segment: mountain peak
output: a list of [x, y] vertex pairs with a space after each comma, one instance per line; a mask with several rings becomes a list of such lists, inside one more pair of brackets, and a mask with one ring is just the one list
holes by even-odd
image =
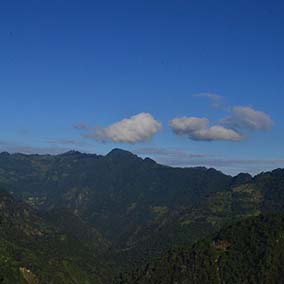
[[238, 176], [233, 177], [232, 181], [232, 185], [236, 186], [247, 183], [251, 182], [252, 178], [252, 176], [248, 173], [241, 173], [237, 175]]
[[118, 148], [115, 148], [109, 152], [106, 156], [106, 157], [117, 158], [134, 157], [138, 157], [129, 151]]
[[74, 150], [71, 150], [64, 153], [58, 155], [62, 156], [69, 156], [82, 155], [82, 153], [78, 151]]
[[10, 156], [10, 153], [6, 151], [2, 152], [0, 154], [2, 156]]

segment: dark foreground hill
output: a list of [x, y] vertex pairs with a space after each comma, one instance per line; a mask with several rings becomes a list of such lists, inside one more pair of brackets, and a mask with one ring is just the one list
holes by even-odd
[[39, 216], [35, 210], [28, 205], [20, 201], [15, 200], [9, 193], [0, 190], [0, 283], [11, 284], [38, 284], [42, 283], [65, 284], [77, 284], [106, 283], [110, 281], [109, 274], [106, 273], [105, 266], [100, 259], [100, 253], [97, 248], [97, 244], [101, 241], [93, 238], [92, 242], [84, 242], [73, 235], [52, 225]]
[[234, 284], [252, 283], [259, 284], [264, 283], [269, 284], [283, 283], [284, 267], [284, 217], [275, 215], [273, 216], [266, 216], [252, 217], [232, 225], [226, 227], [213, 237], [199, 242], [189, 248], [178, 249], [169, 251], [165, 256], [156, 261], [122, 276], [117, 279], [116, 284], [209, 284], [217, 284], [221, 283]]

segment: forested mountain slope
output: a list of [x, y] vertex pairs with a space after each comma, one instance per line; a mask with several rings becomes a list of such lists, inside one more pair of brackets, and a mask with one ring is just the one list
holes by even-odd
[[0, 283], [11, 284], [37, 284], [42, 283], [65, 284], [77, 284], [106, 283], [110, 280], [110, 276], [107, 272], [106, 266], [100, 258], [100, 252], [97, 248], [99, 240], [93, 238], [92, 243], [84, 242], [73, 235], [65, 232], [47, 222], [38, 215], [36, 211], [28, 205], [20, 201], [15, 200], [8, 192], [0, 190]]
[[[127, 151], [115, 149], [105, 156], [81, 153], [72, 151], [59, 155], [32, 155], [0, 153], [0, 185], [11, 193], [16, 206], [19, 202], [36, 217], [29, 223], [23, 219], [25, 224], [31, 224], [34, 230], [41, 224], [47, 227], [56, 245], [53, 252], [56, 253], [58, 243], [56, 238], [62, 234], [68, 236], [68, 245], [74, 240], [77, 245], [71, 245], [71, 249], [63, 246], [58, 249], [65, 258], [65, 250], [75, 256], [80, 270], [92, 266], [88, 272], [102, 280], [104, 284], [109, 284], [109, 279], [120, 270], [129, 270], [129, 265], [140, 267], [173, 248], [184, 246], [189, 247], [197, 241], [218, 231], [225, 225], [253, 216], [257, 216], [263, 213], [283, 213], [284, 203], [284, 170], [279, 169], [253, 177], [248, 174], [241, 174], [235, 177], [228, 176], [214, 169], [207, 169], [202, 167], [192, 168], [176, 168], [160, 165], [148, 158], [143, 159]], [[30, 242], [24, 243], [23, 248], [34, 243], [33, 237]], [[37, 248], [46, 245], [36, 241]], [[90, 264], [81, 268], [80, 265], [85, 262]]]
[[178, 283], [187, 284], [217, 284], [222, 283], [231, 284], [252, 283], [259, 284], [263, 283], [270, 284], [283, 283], [284, 265], [284, 219], [283, 215], [270, 215], [266, 216], [252, 217], [247, 219], [226, 227], [213, 237], [198, 242], [190, 248], [183, 248], [169, 251], [165, 256], [152, 263], [147, 264], [144, 268], [137, 269], [127, 274], [121, 276], [116, 280], [115, 284], [174, 284]]
[[[118, 248], [122, 249], [136, 247], [137, 243], [144, 243], [153, 237], [153, 233], [170, 235], [176, 232], [169, 233], [169, 229], [176, 231], [177, 219], [191, 208], [195, 207], [211, 193], [227, 191], [230, 186], [231, 178], [214, 169], [198, 168], [183, 169], [179, 168], [172, 168], [160, 165], [149, 159], [142, 159], [126, 151], [115, 149], [105, 156], [90, 155], [77, 152], [69, 152], [61, 155], [53, 156], [28, 155], [1, 153], [0, 158], [0, 183], [11, 191], [14, 195], [22, 197], [25, 201], [43, 212], [52, 212], [63, 207], [93, 226]], [[165, 238], [165, 243], [169, 242]]]

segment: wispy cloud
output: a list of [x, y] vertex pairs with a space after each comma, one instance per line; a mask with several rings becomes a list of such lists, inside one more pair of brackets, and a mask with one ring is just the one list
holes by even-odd
[[269, 130], [271, 129], [273, 125], [273, 121], [269, 115], [263, 112], [259, 111], [247, 106], [236, 106], [231, 109], [229, 116], [222, 120], [221, 119], [221, 123], [231, 128], [236, 129], [241, 131], [243, 130], [254, 131]]
[[222, 106], [222, 101], [223, 97], [217, 94], [211, 93], [197, 93], [199, 94], [194, 94], [192, 95], [193, 97], [204, 98], [208, 99], [211, 103], [212, 107], [218, 108]]

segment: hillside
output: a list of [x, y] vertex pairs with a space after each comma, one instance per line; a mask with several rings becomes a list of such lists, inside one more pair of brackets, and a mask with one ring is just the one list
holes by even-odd
[[[43, 212], [55, 212], [63, 207], [94, 227], [109, 241], [117, 248], [122, 251], [148, 242], [156, 233], [158, 240], [161, 234], [170, 238], [164, 242], [165, 246], [173, 241], [177, 223], [176, 219], [192, 208], [198, 207], [200, 202], [211, 193], [228, 191], [232, 178], [213, 169], [197, 168], [182, 169], [162, 166], [149, 159], [142, 159], [126, 151], [115, 149], [105, 156], [90, 155], [72, 151], [61, 155], [53, 156], [28, 155], [1, 153], [0, 158], [0, 182], [5, 188], [9, 188], [14, 195], [22, 198], [32, 206]], [[152, 245], [149, 250], [153, 249]]]
[[0, 235], [0, 283], [13, 284], [19, 283], [24, 284], [50, 283], [59, 284], [65, 283], [72, 284], [103, 283], [108, 280], [108, 275], [105, 271], [105, 265], [101, 262], [97, 248], [96, 240], [93, 237], [93, 244], [84, 242], [68, 232], [60, 229], [48, 223], [42, 218], [37, 213], [34, 209], [22, 202], [16, 200], [7, 192], [1, 190], [0, 195], [0, 224], [1, 228]]
[[190, 248], [184, 248], [169, 251], [165, 256], [160, 259], [148, 264], [142, 269], [120, 276], [115, 283], [120, 284], [172, 284], [176, 283], [191, 284], [209, 284], [228, 283], [232, 284], [243, 283], [255, 283], [259, 284], [264, 283], [283, 283], [284, 263], [284, 219], [283, 215], [266, 216], [252, 217], [224, 228], [217, 234], [213, 238], [209, 238], [198, 242]]
[[[161, 165], [148, 158], [143, 159], [127, 151], [115, 149], [105, 156], [72, 151], [59, 155], [32, 155], [0, 153], [0, 185], [11, 193], [11, 212], [21, 211], [7, 223], [14, 225], [2, 228], [3, 239], [9, 241], [10, 230], [16, 224], [22, 226], [15, 234], [15, 244], [21, 245], [21, 249], [30, 249], [32, 254], [38, 255], [38, 250], [52, 259], [60, 253], [61, 257], [53, 268], [49, 267], [49, 263], [44, 261], [34, 269], [36, 275], [42, 275], [41, 265], [46, 266], [48, 271], [62, 271], [62, 259], [66, 259], [87, 277], [97, 279], [98, 283], [109, 284], [110, 279], [119, 271], [129, 271], [129, 267], [140, 267], [171, 249], [182, 247], [188, 247], [207, 236], [214, 234], [224, 226], [247, 218], [269, 213], [283, 213], [284, 203], [284, 170], [279, 169], [252, 177], [248, 174], [240, 174], [234, 178], [216, 170], [201, 167], [193, 168], [174, 168]], [[26, 228], [36, 232], [45, 229], [47, 238], [32, 236], [22, 244], [19, 237]], [[32, 213], [27, 220], [22, 217], [16, 222], [16, 216], [23, 216], [26, 211]], [[63, 279], [66, 272], [60, 272]], [[8, 210], [6, 206], [3, 215]], [[15, 267], [19, 268], [19, 262]]]

